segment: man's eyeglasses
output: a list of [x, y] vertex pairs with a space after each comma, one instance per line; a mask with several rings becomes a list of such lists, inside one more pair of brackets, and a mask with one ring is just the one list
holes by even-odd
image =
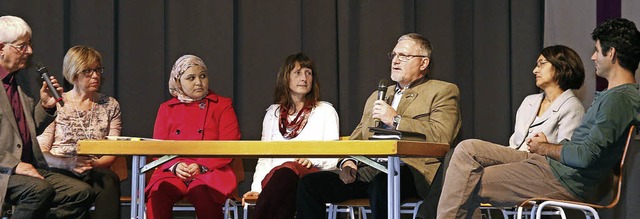
[[98, 74], [98, 76], [102, 75], [104, 71], [104, 67], [98, 67], [94, 69], [86, 69], [79, 71], [86, 77], [90, 77], [92, 76], [94, 72]]
[[22, 53], [26, 52], [29, 47], [31, 47], [31, 42], [27, 42], [18, 45], [11, 43], [5, 43], [8, 45], [12, 47], [17, 50], [18, 50], [18, 52]]
[[429, 57], [425, 55], [410, 55], [399, 53], [389, 52], [388, 55], [389, 59], [392, 60], [397, 56], [399, 60], [404, 62], [408, 61], [413, 58], [416, 57]]

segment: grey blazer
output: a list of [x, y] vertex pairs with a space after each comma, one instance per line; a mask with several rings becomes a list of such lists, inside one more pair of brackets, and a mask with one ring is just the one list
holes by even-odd
[[565, 139], [570, 139], [575, 129], [580, 123], [584, 114], [584, 108], [580, 101], [571, 90], [567, 90], [561, 94], [541, 116], [538, 120], [535, 119], [540, 108], [541, 103], [544, 98], [544, 93], [529, 95], [524, 100], [517, 111], [514, 132], [510, 138], [509, 143], [509, 147], [520, 150], [529, 151], [525, 143], [526, 139], [531, 137], [535, 134], [541, 132], [545, 134], [549, 143], [557, 143]]
[[[19, 133], [17, 123], [6, 92], [4, 88], [0, 88], [0, 207], [4, 202], [9, 178], [15, 168], [21, 160], [23, 142]], [[32, 144], [32, 149], [34, 157], [34, 167], [40, 169], [48, 169], [48, 166], [42, 154], [40, 147], [36, 138], [38, 134], [43, 132], [47, 125], [55, 119], [55, 115], [49, 115], [39, 103], [34, 103], [34, 100], [26, 95], [18, 85], [18, 90], [30, 133]]]

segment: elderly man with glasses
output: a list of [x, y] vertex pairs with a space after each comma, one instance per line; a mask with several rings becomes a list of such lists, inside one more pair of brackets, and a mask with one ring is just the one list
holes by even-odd
[[43, 81], [40, 91], [40, 100], [36, 102], [30, 97], [25, 94], [15, 77], [20, 70], [26, 68], [28, 59], [33, 53], [31, 46], [31, 29], [23, 19], [13, 16], [1, 16], [0, 21], [0, 78], [4, 87], [0, 91], [0, 205], [5, 202], [16, 206], [13, 212], [12, 218], [88, 218], [88, 210], [94, 199], [95, 195], [91, 187], [77, 180], [51, 171], [40, 149], [36, 136], [41, 132], [53, 121], [57, 114], [56, 101], [50, 92], [63, 92], [56, 79], [51, 77], [51, 81], [58, 90], [50, 90]]
[[[388, 87], [386, 100], [378, 100], [376, 92], [372, 93], [366, 103], [361, 121], [349, 138], [355, 140], [366, 140], [375, 135], [368, 128], [375, 126], [378, 120], [384, 128], [421, 133], [425, 135], [428, 142], [438, 142], [452, 144], [461, 126], [461, 119], [458, 105], [459, 97], [459, 90], [456, 85], [441, 81], [430, 79], [427, 75], [432, 51], [430, 42], [419, 34], [411, 33], [400, 37], [394, 49], [389, 55], [391, 62], [391, 78], [396, 84]], [[369, 198], [372, 211], [373, 218], [387, 218], [387, 175], [369, 166], [359, 165], [355, 160], [345, 159], [339, 162], [340, 173], [325, 171], [310, 174], [302, 178], [298, 186], [297, 206], [298, 218], [325, 218], [325, 203], [333, 203], [358, 198]], [[425, 199], [440, 164], [439, 160], [431, 158], [403, 158], [400, 170], [401, 199], [416, 197]], [[386, 160], [377, 160], [382, 163]]]

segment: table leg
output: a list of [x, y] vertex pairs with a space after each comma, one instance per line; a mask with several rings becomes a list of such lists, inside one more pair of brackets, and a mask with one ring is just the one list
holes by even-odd
[[394, 218], [400, 219], [400, 208], [401, 204], [400, 195], [400, 167], [400, 161], [399, 157], [393, 157], [395, 167], [394, 182], [394, 198], [393, 196], [394, 202], [394, 212], [395, 216]]
[[[142, 173], [139, 173], [137, 177], [138, 177], [138, 200], [139, 198], [138, 207], [138, 213], [139, 219], [144, 219], [145, 211], [145, 196], [146, 178], [146, 174]], [[139, 161], [139, 167], [143, 167], [146, 163], [146, 156], [140, 156]]]
[[138, 198], [137, 194], [138, 190], [138, 177], [140, 168], [139, 163], [139, 156], [134, 155], [133, 157], [132, 155], [132, 169], [131, 174], [132, 172], [131, 178], [132, 182], [131, 183], [131, 203], [130, 218], [133, 219], [138, 219], [137, 213], [138, 203]]
[[399, 212], [400, 204], [400, 191], [399, 193], [400, 188], [399, 177], [400, 179], [399, 172], [399, 158], [392, 156], [388, 156], [388, 161], [387, 166], [388, 164], [388, 193], [387, 191], [388, 197], [388, 218], [393, 219], [400, 219], [400, 210]]

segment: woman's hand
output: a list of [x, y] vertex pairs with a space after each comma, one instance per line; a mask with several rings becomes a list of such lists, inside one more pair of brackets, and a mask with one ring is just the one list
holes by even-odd
[[84, 172], [92, 169], [93, 167], [92, 163], [94, 161], [92, 157], [86, 156], [80, 156], [80, 155], [76, 157], [76, 160], [75, 167], [73, 167], [72, 171], [78, 174], [80, 174], [84, 173]]
[[177, 164], [175, 168], [175, 172], [174, 174], [179, 178], [183, 180], [188, 180], [191, 178], [191, 174], [187, 164], [183, 162], [181, 162]]
[[243, 199], [257, 199], [259, 195], [259, 192], [252, 191], [248, 191], [250, 192], [246, 192], [243, 196]]
[[200, 165], [196, 163], [192, 163], [187, 166], [187, 170], [188, 172], [191, 176], [191, 178], [193, 178], [198, 175], [201, 174], [201, 170]]
[[295, 158], [294, 161], [297, 162], [308, 169], [312, 167], [313, 166], [312, 162], [309, 159], [305, 158]]

